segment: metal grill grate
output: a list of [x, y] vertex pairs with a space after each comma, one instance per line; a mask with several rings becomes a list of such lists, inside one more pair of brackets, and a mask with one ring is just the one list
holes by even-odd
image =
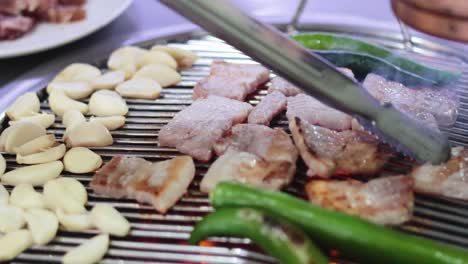
[[[131, 222], [132, 230], [129, 236], [124, 238], [112, 237], [110, 249], [102, 263], [124, 262], [129, 263], [146, 261], [161, 263], [275, 263], [274, 259], [261, 253], [248, 239], [222, 238], [213, 238], [202, 247], [186, 245], [186, 241], [195, 222], [212, 210], [206, 195], [199, 191], [199, 183], [209, 164], [197, 163], [197, 174], [186, 195], [165, 215], [157, 214], [151, 206], [138, 204], [134, 200], [110, 199], [95, 194], [88, 188], [89, 201], [88, 209], [98, 203], [109, 203], [116, 207]], [[178, 40], [168, 44], [197, 52], [200, 58], [193, 67], [182, 71], [182, 81], [176, 86], [164, 89], [161, 98], [154, 100], [126, 100], [130, 109], [125, 127], [112, 132], [115, 142], [112, 146], [94, 149], [107, 161], [116, 154], [121, 154], [141, 157], [152, 161], [163, 160], [180, 154], [173, 149], [158, 147], [157, 140], [158, 132], [178, 111], [191, 104], [192, 87], [200, 79], [208, 73], [212, 59], [223, 59], [230, 62], [252, 62], [249, 58], [220, 40], [210, 36], [195, 37], [191, 34], [184, 40]], [[468, 203], [448, 199], [417, 195], [413, 220], [400, 228], [405, 231], [461, 246], [468, 247]], [[460, 96], [462, 102], [458, 120], [453, 128], [442, 128], [448, 133], [453, 144], [458, 145], [468, 145], [468, 69], [462, 60], [444, 55], [427, 48], [420, 48], [418, 53], [431, 55], [429, 57], [401, 51], [428, 63], [445, 67], [463, 69], [463, 76], [459, 84], [455, 87]], [[14, 262], [18, 263], [45, 262], [50, 263], [59, 262], [65, 252], [98, 232], [90, 231], [83, 233], [61, 231], [53, 242], [46, 246], [36, 246], [20, 255]], [[303, 186], [306, 182], [304, 166], [300, 165], [294, 181], [285, 191], [303, 197]], [[404, 172], [409, 168], [409, 161], [400, 158], [393, 160], [386, 170], [387, 173]], [[364, 38], [368, 38], [394, 48], [402, 49], [401, 43], [394, 39], [365, 35], [360, 36]], [[65, 130], [58, 119], [48, 131], [61, 138]], [[77, 175], [65, 173], [63, 177], [75, 177], [87, 187], [93, 174]], [[248, 98], [249, 103], [256, 104], [266, 92], [264, 89]], [[5, 154], [9, 170], [18, 167], [14, 156]], [[288, 129], [284, 115], [273, 121], [273, 125]], [[41, 107], [43, 111], [51, 111], [45, 100]], [[105, 65], [105, 57], [97, 63], [100, 67]], [[151, 41], [144, 45], [152, 45], [157, 41]]]

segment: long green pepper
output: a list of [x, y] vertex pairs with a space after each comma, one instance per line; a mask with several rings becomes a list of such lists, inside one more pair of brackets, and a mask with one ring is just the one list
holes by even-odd
[[326, 264], [330, 262], [326, 258], [307, 236], [306, 234], [284, 220], [273, 217], [257, 209], [243, 208], [221, 208], [206, 216], [199, 222], [196, 225], [189, 240], [189, 244], [196, 244], [208, 236], [223, 235], [241, 237], [246, 237], [252, 240], [272, 256], [277, 258], [281, 263], [288, 264]]
[[[328, 51], [332, 50], [339, 51], [348, 51], [356, 54], [351, 59], [356, 60], [359, 53], [362, 54], [367, 54], [382, 59], [391, 64], [405, 71], [419, 76], [425, 79], [433, 80], [436, 84], [445, 84], [453, 81], [459, 78], [460, 73], [446, 70], [441, 70], [429, 67], [408, 59], [396, 54], [389, 50], [354, 38], [326, 33], [316, 33], [312, 34], [304, 34], [293, 36], [294, 39], [309, 49]], [[369, 62], [375, 64], [375, 60], [368, 58]], [[383, 63], [380, 67], [387, 67]], [[362, 59], [366, 59], [365, 56], [361, 55]], [[360, 69], [352, 69], [356, 71]]]
[[215, 208], [232, 207], [246, 207], [257, 208], [271, 214], [282, 218], [296, 225], [307, 233], [316, 242], [321, 246], [331, 249], [336, 249], [344, 257], [364, 263], [413, 264], [457, 264], [468, 263], [468, 252], [462, 249], [389, 229], [349, 215], [321, 208], [310, 203], [281, 192], [262, 190], [237, 183], [224, 182], [219, 184], [211, 194], [210, 198]]

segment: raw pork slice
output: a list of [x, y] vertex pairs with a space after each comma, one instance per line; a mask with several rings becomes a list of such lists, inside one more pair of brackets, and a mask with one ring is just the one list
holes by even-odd
[[255, 91], [259, 85], [269, 80], [269, 70], [260, 65], [250, 64], [235, 64], [222, 61], [214, 61], [212, 64], [210, 74], [195, 85], [193, 92], [193, 99], [207, 98], [210, 95], [215, 95], [237, 100], [244, 101], [247, 95]]
[[337, 130], [344, 130], [351, 129], [352, 125], [352, 117], [342, 112], [328, 106], [322, 103], [318, 100], [312, 97], [305, 94], [299, 94], [295, 96], [287, 98], [287, 112], [286, 114], [289, 119], [296, 117], [300, 118], [300, 119], [313, 125], [319, 125], [330, 129]]
[[252, 108], [251, 104], [217, 96], [209, 96], [208, 98], [196, 101], [191, 105], [175, 115], [173, 119], [159, 131], [159, 142], [160, 146], [175, 147], [181, 152], [189, 155], [196, 159], [203, 161], [207, 161], [211, 159], [213, 144], [223, 136], [225, 132], [229, 131], [233, 125], [245, 121]]
[[415, 183], [415, 190], [419, 192], [445, 196], [459, 199], [468, 200], [468, 149], [458, 147], [452, 149], [452, 158], [444, 164], [438, 165], [425, 164], [421, 166], [415, 167], [411, 173]]
[[170, 208], [183, 196], [194, 177], [195, 173], [195, 166], [191, 157], [187, 156], [180, 156], [170, 160], [152, 163], [140, 158], [127, 157], [118, 155], [114, 157], [100, 169], [94, 175], [90, 185], [95, 193], [115, 198], [125, 198], [135, 199], [140, 202], [152, 204], [160, 213], [164, 213]]
[[306, 186], [306, 191], [310, 201], [323, 207], [355, 215], [379, 224], [390, 225], [396, 225], [401, 224], [411, 219], [414, 202], [413, 187], [413, 181], [410, 177], [402, 175], [375, 179], [365, 183], [354, 180], [340, 181], [312, 180]]
[[32, 30], [36, 22], [31, 18], [22, 16], [5, 16], [0, 14], [0, 40], [8, 40], [15, 39]]
[[382, 152], [378, 139], [364, 132], [355, 130], [347, 130], [339, 132], [322, 127], [312, 125], [296, 117], [294, 118], [289, 118], [289, 125], [295, 144], [298, 149], [301, 156], [308, 168], [307, 175], [327, 178], [336, 173], [372, 175], [378, 172], [389, 158], [386, 154]]
[[438, 124], [446, 126], [452, 125], [456, 121], [458, 112], [459, 100], [456, 93], [446, 88], [410, 88], [406, 87], [400, 83], [386, 80], [385, 78], [375, 74], [368, 74], [363, 83], [363, 87], [373, 96], [383, 103], [392, 103], [395, 107], [403, 112], [411, 114], [419, 120], [418, 115], [426, 119], [428, 114], [433, 115]]
[[253, 124], [240, 124], [233, 127], [232, 134], [224, 138], [218, 142], [216, 147], [217, 153], [221, 155], [211, 166], [201, 182], [201, 192], [210, 192], [220, 181], [234, 181], [247, 183], [254, 186], [277, 190], [286, 185], [292, 180], [296, 169], [296, 163], [298, 154], [290, 138], [285, 131], [279, 128], [273, 129], [265, 126]]
[[269, 125], [271, 121], [274, 117], [285, 109], [287, 103], [286, 96], [279, 92], [275, 91], [265, 96], [261, 101], [260, 101], [258, 105], [254, 107], [254, 108], [249, 115], [248, 119], [248, 123], [256, 124]]

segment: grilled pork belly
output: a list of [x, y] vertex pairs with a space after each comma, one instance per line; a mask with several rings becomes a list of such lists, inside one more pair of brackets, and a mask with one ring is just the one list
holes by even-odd
[[160, 213], [165, 213], [170, 208], [183, 196], [194, 177], [195, 173], [195, 166], [191, 157], [187, 156], [181, 156], [165, 161], [152, 163], [140, 158], [127, 157], [118, 155], [114, 157], [100, 169], [94, 175], [90, 185], [95, 193], [115, 198], [125, 198], [135, 199], [140, 202], [152, 204]]
[[[458, 112], [459, 100], [456, 93], [446, 88], [409, 88], [397, 82], [389, 81], [378, 75], [372, 74], [368, 74], [363, 83], [363, 87], [373, 96], [383, 103], [392, 103], [397, 109], [429, 124], [435, 119], [439, 125], [447, 126], [455, 123]], [[431, 114], [434, 118], [428, 117]]]
[[279, 189], [289, 183], [292, 179], [296, 170], [297, 152], [289, 136], [282, 129], [278, 128], [273, 129], [265, 126], [253, 124], [239, 124], [233, 127], [231, 134], [218, 142], [215, 148], [217, 153], [221, 155], [211, 166], [201, 182], [201, 192], [210, 192], [220, 181], [235, 181], [247, 183], [258, 187], [262, 187], [270, 189]]
[[411, 219], [414, 201], [413, 188], [413, 181], [411, 177], [400, 175], [402, 176], [396, 176], [380, 178], [364, 183], [355, 180], [341, 181], [312, 180], [306, 186], [306, 190], [309, 200], [314, 203], [326, 208], [358, 216], [376, 223], [386, 225], [397, 225], [405, 222]]
[[291, 132], [296, 146], [301, 156], [308, 168], [307, 176], [318, 176], [326, 178], [336, 173], [372, 175], [378, 172], [383, 166], [388, 159], [388, 155], [382, 152], [378, 139], [365, 132], [357, 130], [334, 131], [327, 128], [313, 125], [297, 117], [288, 118]]
[[159, 142], [160, 146], [175, 147], [181, 152], [189, 155], [196, 159], [203, 161], [207, 161], [211, 159], [213, 146], [233, 125], [244, 122], [252, 108], [251, 104], [217, 96], [209, 96], [208, 98], [196, 101], [191, 105], [176, 114], [171, 121], [159, 131]]
[[247, 95], [255, 91], [259, 85], [269, 80], [269, 70], [260, 65], [250, 64], [235, 64], [222, 61], [214, 61], [211, 66], [210, 74], [196, 84], [193, 90], [193, 99], [207, 98], [210, 95], [215, 95], [237, 100], [244, 101]]
[[262, 100], [261, 100], [257, 106], [255, 106], [249, 115], [248, 119], [248, 123], [256, 124], [269, 125], [272, 119], [286, 108], [287, 101], [285, 95], [278, 91], [275, 91], [265, 96]]
[[73, 6], [58, 5], [45, 9], [42, 11], [38, 12], [41, 19], [49, 22], [56, 23], [65, 23], [77, 21], [84, 19], [86, 17], [86, 13], [84, 9], [80, 6]]
[[18, 15], [19, 16], [5, 16], [0, 14], [0, 40], [8, 40], [15, 39], [23, 35], [31, 30], [35, 26], [35, 21], [31, 18]]
[[440, 195], [459, 199], [468, 200], [468, 149], [458, 147], [452, 149], [452, 156], [450, 160], [441, 165], [436, 165], [426, 164], [414, 168], [410, 175], [414, 179], [415, 189], [418, 192]]

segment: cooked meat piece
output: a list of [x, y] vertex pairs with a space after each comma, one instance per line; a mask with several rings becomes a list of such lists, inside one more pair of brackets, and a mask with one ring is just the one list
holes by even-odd
[[86, 13], [84, 9], [80, 6], [70, 6], [59, 5], [52, 7], [48, 8], [38, 14], [43, 20], [54, 23], [65, 23], [77, 21], [84, 19], [86, 17]]
[[282, 129], [278, 128], [273, 129], [265, 126], [253, 124], [240, 124], [233, 127], [232, 134], [226, 137], [221, 142], [221, 146], [217, 150], [219, 154], [222, 154], [211, 166], [201, 182], [200, 186], [201, 192], [210, 192], [220, 181], [234, 181], [247, 183], [254, 186], [277, 190], [286, 185], [291, 181], [295, 173], [297, 157], [297, 152], [290, 138]]
[[400, 175], [375, 179], [365, 183], [354, 180], [342, 181], [312, 180], [306, 186], [306, 190], [309, 200], [314, 203], [326, 208], [358, 216], [376, 223], [386, 225], [396, 225], [401, 224], [411, 219], [414, 202], [413, 187], [413, 180], [409, 176]]
[[307, 176], [318, 176], [326, 178], [336, 173], [372, 175], [378, 172], [389, 158], [381, 149], [379, 140], [365, 132], [354, 130], [349, 130], [338, 132], [319, 126], [315, 126], [303, 121], [298, 117], [289, 118], [289, 125], [295, 144], [298, 149], [301, 156], [308, 168]]
[[59, 3], [63, 5], [82, 5], [86, 3], [86, 0], [59, 0]]
[[419, 192], [445, 196], [459, 199], [468, 200], [468, 149], [458, 147], [452, 149], [452, 156], [450, 160], [441, 165], [436, 165], [426, 164], [414, 168], [410, 175], [414, 178], [415, 190]]
[[[288, 97], [297, 95], [301, 93], [305, 93], [302, 90], [280, 77], [276, 76], [271, 80], [271, 84], [268, 90], [268, 93], [271, 93], [275, 91], [278, 91], [282, 93], [286, 96]], [[354, 75], [352, 71], [350, 69], [344, 68], [336, 68], [339, 70], [349, 77], [354, 79]]]
[[0, 0], [0, 13], [14, 15], [20, 15], [24, 12], [31, 13], [37, 10], [37, 9], [42, 3], [43, 2], [47, 2], [50, 0]]
[[382, 77], [374, 74], [368, 74], [363, 83], [363, 87], [372, 95], [382, 103], [391, 102], [396, 108], [408, 113], [408, 111], [416, 115], [422, 114], [423, 115], [432, 114], [439, 125], [452, 125], [456, 120], [458, 112], [459, 100], [456, 93], [446, 88], [409, 88], [397, 82], [389, 81]]
[[165, 161], [152, 163], [140, 158], [125, 157], [120, 155], [114, 157], [99, 170], [94, 175], [90, 185], [95, 193], [115, 198], [125, 198], [135, 199], [140, 202], [152, 204], [160, 213], [165, 213], [170, 208], [183, 196], [194, 177], [195, 173], [195, 166], [191, 157], [187, 156], [181, 156]]
[[257, 124], [269, 125], [272, 119], [286, 108], [287, 101], [285, 95], [277, 91], [275, 91], [265, 96], [262, 100], [261, 100], [257, 106], [255, 106], [249, 115], [248, 119], [248, 123]]
[[175, 115], [173, 119], [159, 131], [159, 142], [160, 146], [175, 147], [181, 152], [189, 155], [201, 161], [207, 161], [211, 159], [213, 144], [223, 136], [225, 132], [229, 131], [233, 125], [245, 121], [252, 108], [251, 104], [217, 96], [209, 96], [208, 98], [196, 101], [191, 105]]
[[247, 95], [255, 91], [259, 85], [268, 81], [269, 75], [269, 70], [260, 65], [250, 64], [235, 64], [222, 61], [214, 61], [211, 67], [210, 74], [196, 84], [193, 90], [193, 99], [207, 98], [210, 95], [215, 95], [237, 100], [244, 101]]
[[6, 16], [0, 15], [0, 40], [10, 40], [15, 39], [32, 30], [36, 22], [31, 18], [22, 16]]
[[322, 103], [318, 100], [313, 97], [309, 96], [305, 94], [299, 94], [295, 96], [287, 98], [287, 112], [286, 114], [289, 120], [294, 117], [299, 117], [300, 119], [313, 125], [319, 125], [330, 129], [337, 130], [346, 130], [351, 128], [352, 124], [352, 117], [342, 112], [328, 106]]

